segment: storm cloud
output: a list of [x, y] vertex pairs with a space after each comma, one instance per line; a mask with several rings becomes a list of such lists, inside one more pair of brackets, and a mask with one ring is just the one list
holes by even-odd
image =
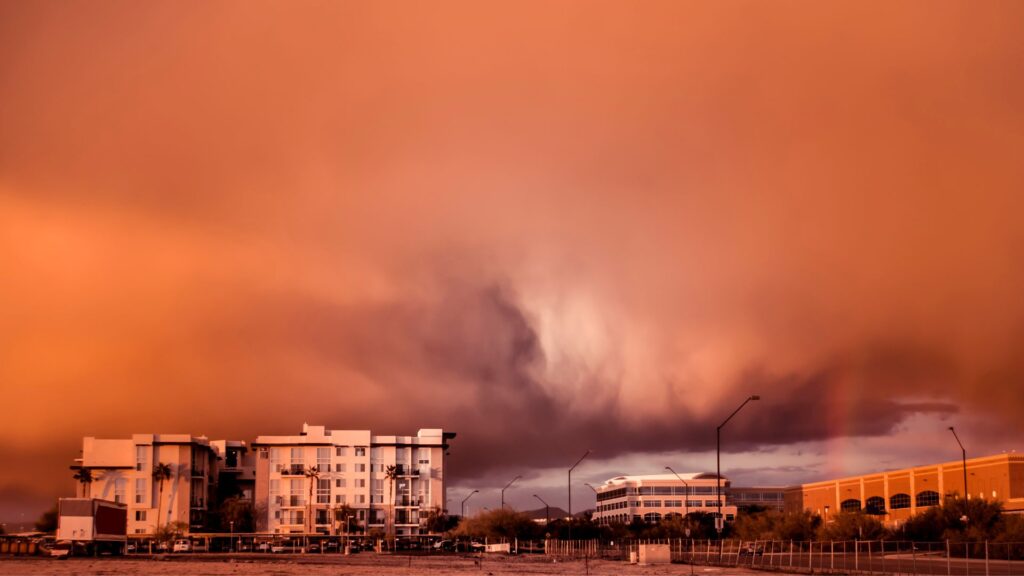
[[367, 3], [253, 5], [240, 12], [228, 4], [41, 2], [0, 5], [0, 381], [1, 491], [9, 502], [49, 498], [74, 488], [67, 467], [85, 436], [160, 431], [249, 439], [258, 434], [294, 433], [304, 422], [404, 434], [426, 426], [457, 431], [451, 463], [455, 481], [567, 465], [589, 448], [594, 463], [630, 454], [703, 452], [713, 448], [715, 427], [749, 394], [762, 395], [761, 403], [729, 424], [727, 450], [780, 451], [810, 442], [904, 434], [917, 417], [959, 424], [974, 442], [1005, 450], [1024, 432], [1019, 414], [1024, 405], [1024, 222], [1022, 5], [909, 2], [874, 8], [854, 1], [823, 4], [707, 3]]

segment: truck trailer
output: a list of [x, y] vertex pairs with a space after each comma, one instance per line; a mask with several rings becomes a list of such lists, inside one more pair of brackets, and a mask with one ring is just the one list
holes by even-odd
[[124, 554], [127, 543], [127, 506], [123, 503], [91, 498], [60, 498], [58, 502], [58, 521], [57, 538], [58, 542], [66, 541], [71, 543], [70, 550], [84, 549], [87, 554], [97, 555], [103, 553]]

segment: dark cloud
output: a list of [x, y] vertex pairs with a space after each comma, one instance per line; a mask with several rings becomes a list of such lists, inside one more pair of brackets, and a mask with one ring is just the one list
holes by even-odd
[[922, 416], [961, 422], [978, 445], [1000, 446], [1021, 435], [1024, 211], [1021, 164], [1024, 82], [1019, 53], [1023, 5], [895, 4], [882, 17], [856, 1], [808, 5], [647, 3], [636, 9], [613, 3], [548, 4], [441, 2], [395, 10], [385, 3], [260, 6], [240, 13], [225, 5], [117, 2], [0, 3], [0, 261], [0, 430], [10, 448], [0, 448], [0, 488], [21, 485], [47, 471], [31, 489], [50, 495], [69, 490], [67, 465], [85, 436], [164, 431], [237, 438], [295, 432], [303, 421], [400, 434], [438, 425], [459, 432], [451, 460], [457, 478], [494, 478], [504, 470], [566, 465], [591, 448], [596, 460], [637, 453], [709, 450], [718, 424], [750, 393], [764, 398], [727, 426], [727, 450], [762, 450], [829, 439], [897, 436]]

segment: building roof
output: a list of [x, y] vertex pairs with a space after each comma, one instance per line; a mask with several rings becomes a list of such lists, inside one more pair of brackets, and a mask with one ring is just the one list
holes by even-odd
[[[714, 473], [707, 472], [703, 473], [684, 473], [677, 476], [673, 474], [630, 475], [618, 476], [605, 481], [599, 488], [611, 487], [630, 482], [674, 482], [678, 483], [680, 478], [685, 481], [690, 480], [713, 480], [717, 477]], [[722, 481], [727, 481], [726, 477], [722, 476]]]

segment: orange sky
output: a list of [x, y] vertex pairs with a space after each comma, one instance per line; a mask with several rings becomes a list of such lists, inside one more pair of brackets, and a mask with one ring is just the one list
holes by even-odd
[[[1017, 2], [244, 2], [40, 2], [0, 2], [0, 434], [0, 509], [72, 489], [67, 468], [84, 436], [160, 431], [240, 437], [296, 431], [303, 421], [402, 433], [438, 425], [460, 432], [456, 473], [463, 478], [557, 465], [592, 447], [607, 458], [638, 451], [705, 451], [718, 418], [751, 391], [766, 397], [759, 411], [735, 423], [735, 442], [778, 450], [799, 443], [890, 434], [915, 413], [963, 424], [975, 444], [1010, 449], [1022, 433], [1024, 303], [1024, 4]], [[947, 458], [945, 440], [926, 456]]]

